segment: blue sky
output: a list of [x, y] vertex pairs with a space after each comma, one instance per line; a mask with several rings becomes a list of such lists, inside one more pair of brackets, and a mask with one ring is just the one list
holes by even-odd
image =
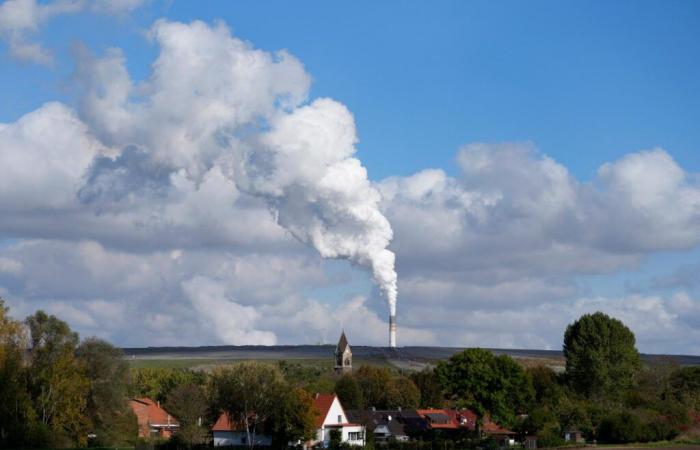
[[[405, 332], [410, 342], [446, 343], [436, 324], [422, 326], [413, 318], [422, 313], [421, 296], [435, 296], [436, 309], [448, 311], [458, 303], [466, 315], [474, 307], [492, 320], [499, 321], [487, 305], [491, 298], [514, 297], [504, 310], [563, 308], [560, 320], [595, 307], [644, 323], [643, 311], [675, 317], [663, 324], [682, 334], [700, 332], [700, 285], [657, 281], [680, 271], [688, 278], [700, 273], [700, 224], [695, 197], [700, 190], [700, 4], [692, 1], [535, 2], [445, 1], [438, 2], [360, 1], [345, 5], [320, 1], [296, 2], [213, 1], [196, 2], [152, 0], [110, 15], [81, 4], [79, 12], [57, 14], [21, 35], [23, 41], [39, 43], [54, 54], [51, 64], [35, 64], [12, 55], [9, 32], [0, 43], [0, 122], [10, 124], [54, 99], [69, 107], [102, 143], [141, 144], [105, 135], [82, 103], [89, 88], [75, 66], [84, 45], [99, 59], [111, 48], [122, 49], [126, 70], [134, 83], [152, 84], [152, 65], [161, 54], [161, 41], [147, 36], [155, 21], [225, 23], [233, 35], [268, 53], [286, 48], [302, 65], [311, 82], [304, 105], [326, 96], [347, 107], [355, 119], [358, 157], [383, 199], [379, 208], [393, 226], [395, 240], [389, 247], [397, 256], [400, 295], [407, 291], [403, 320], [413, 328]], [[324, 263], [302, 246], [291, 251], [276, 239], [253, 250], [255, 257], [277, 258], [297, 251], [298, 279], [285, 281], [286, 295], [311, 309], [327, 307], [340, 318], [347, 308], [366, 308], [383, 318], [383, 303], [362, 262]], [[137, 258], [129, 239], [139, 240], [138, 230], [128, 237], [89, 233], [66, 241], [65, 234], [24, 234], [8, 224], [0, 230], [4, 257], [31, 268], [25, 247], [37, 239], [56, 244], [94, 241], [108, 251], [123, 251]], [[70, 315], [93, 299], [75, 297], [55, 304], [54, 283], [34, 290], [32, 276], [0, 279], [6, 296]], [[502, 346], [557, 347], [559, 328], [520, 336], [505, 333], [505, 326], [462, 333], [460, 343], [467, 346], [488, 340]], [[452, 252], [426, 243], [412, 246], [408, 241], [422, 235], [410, 225], [429, 211], [430, 218], [459, 216]], [[529, 191], [576, 192], [558, 222], [539, 223], [549, 212], [522, 209], [546, 200], [516, 199]], [[659, 182], [678, 170], [684, 174], [668, 198], [684, 198], [676, 205], [668, 200], [640, 205], [627, 182], [653, 180], [654, 187], [639, 189], [643, 198], [650, 199]], [[640, 326], [644, 350], [700, 353], [700, 348], [681, 339], [667, 341]], [[276, 343], [318, 339], [283, 328], [250, 331], [265, 340], [275, 333]], [[263, 314], [270, 299], [256, 300], [255, 286], [241, 292], [229, 286], [242, 305]], [[429, 174], [431, 204], [405, 194], [423, 182], [411, 177], [428, 169], [440, 169]], [[201, 305], [176, 285], [203, 275], [192, 271], [172, 278], [178, 304]], [[153, 336], [132, 337], [117, 327], [104, 336], [129, 345], [149, 344]], [[499, 169], [476, 173], [457, 162], [458, 154], [470, 163], [486, 158]], [[189, 343], [232, 342], [241, 337], [205, 336], [193, 330]], [[219, 257], [245, 260], [250, 252], [228, 242]], [[74, 323], [88, 334], [99, 330], [99, 317], [80, 317]], [[559, 184], [543, 154], [568, 172], [570, 181]], [[503, 255], [486, 274], [477, 275], [478, 260]], [[420, 256], [450, 262], [456, 272], [422, 264]], [[487, 214], [470, 203], [462, 212], [460, 201], [466, 197], [483, 199]], [[123, 302], [125, 294], [106, 289], [99, 301]], [[160, 250], [173, 249], [191, 237], [169, 230], [175, 238]], [[517, 262], [530, 256], [543, 259], [526, 270]], [[503, 198], [502, 210], [486, 199], [497, 192]], [[472, 142], [492, 145], [485, 153], [479, 148], [459, 149]], [[610, 178], [597, 174], [605, 163], [612, 164]], [[561, 270], [546, 263], [560, 257], [566, 260]], [[303, 272], [316, 264], [325, 278]], [[209, 252], [212, 243], [201, 242], [193, 247]], [[330, 339], [334, 328], [314, 331]], [[543, 229], [534, 241], [529, 229]], [[639, 153], [660, 147], [663, 154]], [[676, 323], [683, 314], [694, 318]], [[566, 256], [563, 249], [579, 249]], [[6, 155], [16, 151], [6, 144]]]
[[359, 155], [375, 180], [393, 174], [407, 175], [428, 166], [452, 170], [454, 152], [465, 142], [531, 141], [582, 179], [590, 179], [600, 164], [635, 150], [663, 146], [688, 170], [700, 170], [700, 127], [700, 42], [696, 33], [700, 23], [700, 5], [692, 2], [631, 1], [609, 2], [357, 2], [345, 7], [324, 2], [306, 2], [303, 7], [289, 2], [153, 2], [129, 16], [116, 18], [88, 14], [55, 18], [40, 35], [40, 39], [62, 56], [53, 69], [13, 63], [5, 53], [2, 57], [3, 102], [0, 106], [0, 119], [11, 120], [50, 98], [69, 99], [66, 84], [72, 73], [70, 46], [79, 40], [97, 51], [119, 46], [127, 52], [133, 77], [145, 77], [157, 51], [142, 36], [155, 19], [225, 21], [237, 35], [266, 50], [288, 49], [302, 61], [314, 80], [311, 96], [329, 96], [346, 104], [355, 115], [360, 135]]

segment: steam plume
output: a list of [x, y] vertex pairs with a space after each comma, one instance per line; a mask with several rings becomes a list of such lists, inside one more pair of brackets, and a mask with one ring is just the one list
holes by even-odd
[[278, 222], [300, 241], [312, 245], [323, 258], [344, 258], [370, 269], [374, 279], [387, 300], [391, 315], [396, 314], [397, 278], [394, 266], [396, 256], [386, 248], [394, 235], [389, 222], [379, 209], [380, 194], [369, 182], [366, 171], [358, 159], [354, 158], [356, 138], [355, 124], [352, 115], [344, 105], [329, 99], [319, 99], [288, 114], [280, 114], [270, 121], [270, 129], [250, 142], [243, 153], [238, 183], [241, 190], [264, 197], [276, 215]]

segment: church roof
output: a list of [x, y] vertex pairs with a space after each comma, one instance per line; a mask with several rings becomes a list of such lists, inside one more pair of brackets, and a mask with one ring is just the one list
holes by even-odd
[[347, 349], [345, 348], [349, 348], [349, 344], [346, 337], [344, 330], [341, 334], [339, 341], [336, 348], [336, 353], [342, 353]]

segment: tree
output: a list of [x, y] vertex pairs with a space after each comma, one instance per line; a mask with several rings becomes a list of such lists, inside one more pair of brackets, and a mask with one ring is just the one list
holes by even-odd
[[95, 338], [89, 338], [81, 343], [78, 347], [76, 353], [79, 362], [82, 366], [89, 381], [89, 386], [86, 401], [86, 411], [91, 423], [91, 428], [96, 437], [94, 444], [105, 446], [110, 446], [128, 442], [125, 438], [128, 434], [121, 426], [131, 427], [131, 421], [121, 416], [128, 415], [126, 403], [128, 396], [128, 366], [123, 359], [123, 352], [105, 341]]
[[352, 375], [346, 374], [339, 378], [335, 385], [334, 391], [339, 398], [343, 406], [348, 410], [361, 409], [365, 407], [363, 395], [359, 385], [355, 378]]
[[436, 378], [433, 370], [429, 368], [422, 371], [412, 373], [410, 377], [417, 387], [420, 393], [420, 406], [424, 408], [437, 408], [442, 407], [444, 400], [442, 389]]
[[471, 409], [477, 416], [480, 422], [486, 414], [490, 414], [493, 419], [504, 424], [513, 424], [515, 417], [515, 412], [525, 406], [530, 400], [533, 394], [532, 387], [522, 368], [506, 355], [496, 357], [489, 351], [477, 348], [472, 348], [454, 355], [447, 361], [440, 361], [435, 370], [435, 374], [452, 400], [459, 407], [465, 407]]
[[628, 389], [634, 385], [635, 376], [641, 366], [640, 357], [635, 345], [635, 336], [623, 323], [600, 312], [586, 314], [567, 327], [564, 337], [564, 355], [566, 359], [566, 375], [570, 384], [575, 391], [589, 397], [603, 397], [618, 398]]
[[375, 407], [381, 409], [387, 409], [400, 405], [392, 404], [398, 394], [395, 391], [395, 387], [393, 383], [393, 375], [388, 369], [366, 365], [361, 367], [353, 374], [362, 393], [362, 397], [366, 407]]
[[271, 414], [267, 429], [271, 432], [273, 439], [273, 445], [278, 448], [287, 448], [289, 442], [304, 441], [312, 439], [316, 431], [316, 420], [318, 412], [314, 406], [313, 399], [309, 393], [301, 388], [289, 388], [283, 390], [281, 397], [276, 407]]
[[670, 390], [673, 396], [679, 401], [696, 410], [700, 410], [700, 366], [694, 366], [690, 367], [685, 367], [675, 370], [670, 376]]
[[414, 382], [409, 378], [401, 376], [401, 377], [394, 377], [387, 392], [387, 406], [390, 408], [402, 407], [403, 408], [418, 408], [420, 401], [420, 392]]
[[147, 397], [162, 402], [166, 401], [171, 391], [179, 386], [192, 384], [203, 386], [206, 380], [206, 376], [203, 372], [186, 369], [162, 368], [142, 368], [131, 370], [131, 378], [130, 395], [140, 397]]
[[247, 362], [238, 364], [231, 368], [223, 368], [212, 373], [210, 391], [213, 397], [212, 404], [216, 410], [227, 412], [232, 421], [242, 425], [246, 432], [248, 445], [252, 448], [255, 444], [256, 433], [262, 428], [267, 420], [274, 412], [282, 397], [283, 387], [283, 381], [280, 371], [275, 365]]
[[29, 383], [30, 393], [40, 422], [51, 430], [51, 437], [56, 445], [75, 445], [82, 446], [86, 444], [89, 425], [89, 420], [86, 414], [87, 399], [90, 383], [83, 370], [76, 361], [75, 353], [78, 342], [78, 335], [64, 322], [54, 316], [50, 316], [39, 310], [33, 316], [29, 316], [25, 322], [30, 330], [29, 373]]
[[9, 317], [9, 309], [5, 307], [4, 300], [0, 297], [0, 448], [19, 448], [31, 443], [30, 434], [32, 429], [36, 424], [35, 415], [28, 392], [23, 364], [23, 353], [26, 346], [26, 337], [21, 323], [13, 320]]
[[202, 419], [207, 416], [208, 402], [202, 387], [194, 384], [186, 384], [177, 387], [171, 391], [165, 404], [165, 409], [178, 419], [180, 425], [180, 429], [178, 433], [179, 438], [188, 446], [204, 443], [206, 436], [206, 429], [202, 427]]

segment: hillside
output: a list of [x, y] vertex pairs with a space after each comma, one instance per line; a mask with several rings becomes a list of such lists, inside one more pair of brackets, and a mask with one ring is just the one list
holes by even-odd
[[[123, 348], [125, 356], [134, 366], [191, 367], [217, 365], [246, 360], [289, 360], [316, 365], [331, 365], [334, 345], [283, 345], [281, 346], [220, 346]], [[408, 370], [419, 370], [427, 364], [432, 364], [464, 349], [460, 347], [431, 347], [411, 346], [394, 349], [386, 347], [352, 346], [355, 365], [368, 364], [389, 365]], [[524, 365], [534, 365], [543, 364], [556, 368], [564, 368], [563, 352], [555, 350], [509, 349], [489, 349], [496, 354], [506, 354], [516, 359]], [[680, 365], [700, 365], [700, 356], [686, 355], [670, 355], [642, 354], [643, 361], [665, 360], [672, 361]]]

